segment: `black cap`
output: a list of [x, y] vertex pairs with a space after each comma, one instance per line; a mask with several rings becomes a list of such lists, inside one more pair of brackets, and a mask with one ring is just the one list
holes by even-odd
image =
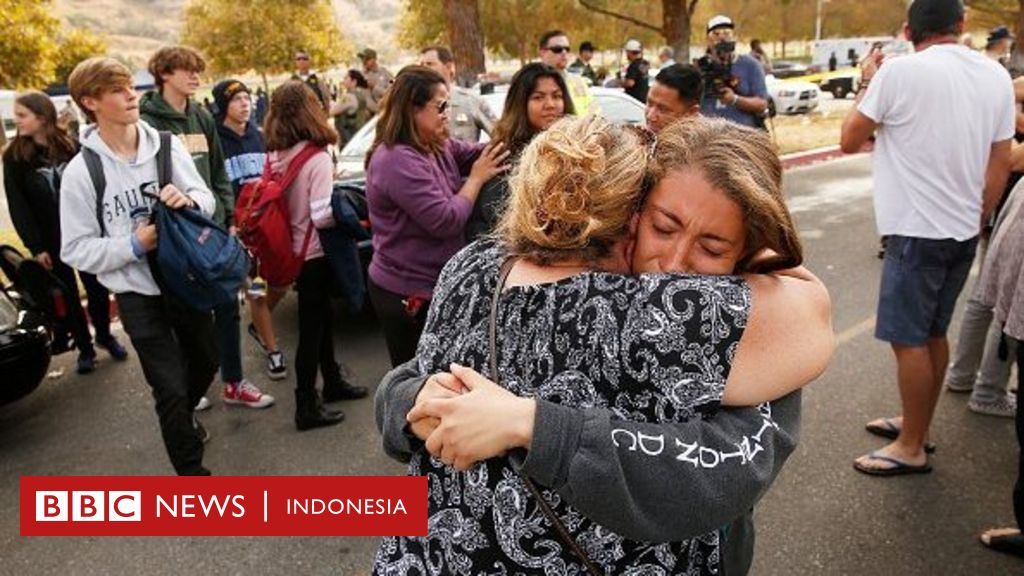
[[914, 0], [908, 11], [908, 25], [912, 33], [918, 35], [944, 31], [948, 29], [964, 17], [964, 6], [961, 0]]
[[986, 43], [988, 47], [1002, 40], [1010, 39], [1014, 39], [1013, 35], [1006, 26], [1001, 25], [990, 30]]
[[220, 82], [213, 87], [212, 94], [220, 116], [226, 114], [228, 105], [236, 94], [243, 92], [251, 94], [251, 92], [245, 84], [240, 81], [231, 79], [227, 79]]
[[589, 51], [594, 52], [596, 51], [595, 47], [591, 41], [584, 41], [579, 48], [579, 52]]

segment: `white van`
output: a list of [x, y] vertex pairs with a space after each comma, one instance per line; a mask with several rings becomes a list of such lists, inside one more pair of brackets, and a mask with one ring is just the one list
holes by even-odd
[[16, 91], [6, 90], [0, 90], [0, 118], [2, 118], [2, 128], [8, 139], [13, 138], [16, 134], [16, 130], [14, 122], [14, 107], [16, 95]]
[[814, 42], [814, 49], [811, 65], [821, 71], [830, 71], [830, 61], [834, 59], [837, 69], [856, 67], [861, 59], [868, 53], [875, 44], [881, 45], [884, 53], [888, 55], [899, 55], [912, 53], [912, 46], [908, 41], [893, 37], [867, 37], [818, 40]]

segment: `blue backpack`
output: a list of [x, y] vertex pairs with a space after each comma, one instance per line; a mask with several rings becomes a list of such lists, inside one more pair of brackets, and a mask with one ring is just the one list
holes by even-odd
[[[249, 259], [245, 249], [240, 242], [223, 228], [197, 210], [191, 209], [171, 210], [157, 200], [152, 207], [151, 221], [156, 224], [158, 235], [157, 249], [147, 255], [154, 278], [164, 293], [197, 310], [210, 311], [237, 298], [250, 267]], [[103, 197], [106, 185], [101, 159], [95, 151], [82, 147], [82, 153], [97, 193], [96, 210], [101, 229], [101, 235], [107, 235], [103, 217]], [[159, 190], [171, 182], [171, 133], [162, 131], [160, 135], [160, 146], [157, 156]]]

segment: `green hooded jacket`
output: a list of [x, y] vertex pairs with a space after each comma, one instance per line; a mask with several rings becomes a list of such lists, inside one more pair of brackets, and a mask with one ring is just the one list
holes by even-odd
[[233, 189], [227, 174], [224, 155], [217, 131], [215, 121], [210, 113], [190, 100], [187, 104], [185, 114], [178, 112], [169, 105], [159, 92], [154, 90], [146, 93], [141, 97], [140, 108], [141, 118], [153, 128], [178, 135], [191, 155], [200, 174], [217, 200], [214, 219], [226, 227], [232, 225], [235, 200]]

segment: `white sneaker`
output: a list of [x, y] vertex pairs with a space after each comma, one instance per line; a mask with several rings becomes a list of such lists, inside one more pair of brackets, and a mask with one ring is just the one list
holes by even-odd
[[254, 384], [245, 379], [235, 383], [225, 383], [223, 393], [223, 400], [226, 404], [239, 405], [244, 405], [253, 408], [265, 408], [274, 404], [275, 400], [272, 396], [263, 393]]
[[968, 408], [973, 412], [986, 415], [1001, 417], [1013, 418], [1016, 416], [1017, 402], [1016, 396], [1007, 394], [994, 400], [981, 402], [976, 401], [972, 398], [968, 403]]
[[957, 382], [951, 380], [947, 380], [945, 384], [946, 389], [951, 392], [960, 393], [965, 393], [972, 392], [974, 387], [974, 382], [969, 382], [965, 384]]
[[207, 410], [211, 408], [212, 404], [206, 396], [202, 396], [194, 408], [194, 411], [203, 411]]

